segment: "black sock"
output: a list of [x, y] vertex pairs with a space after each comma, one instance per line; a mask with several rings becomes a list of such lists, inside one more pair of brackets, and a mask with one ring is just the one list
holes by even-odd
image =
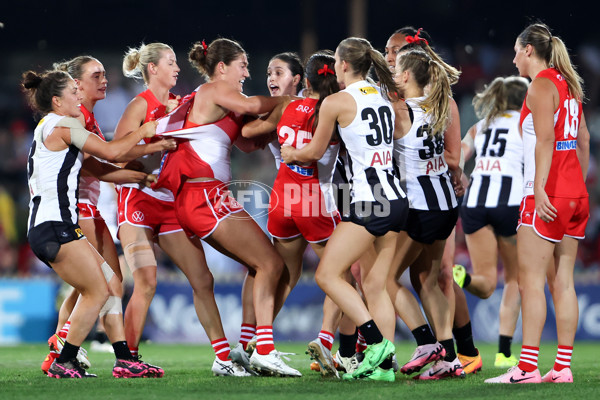
[[369, 345], [382, 342], [383, 341], [383, 337], [377, 326], [373, 320], [369, 320], [358, 328], [365, 339], [366, 344]]
[[474, 357], [478, 355], [478, 352], [474, 345], [472, 333], [471, 322], [469, 321], [464, 327], [458, 328], [453, 329], [453, 334], [456, 341], [457, 352], [462, 355], [470, 357]]
[[80, 346], [75, 346], [70, 343], [66, 341], [65, 342], [63, 348], [59, 357], [57, 361], [59, 363], [64, 363], [76, 358], [79, 350]]
[[471, 275], [468, 273], [466, 273], [462, 288], [466, 288], [471, 282]]
[[350, 357], [354, 355], [356, 348], [356, 343], [358, 335], [356, 331], [351, 335], [347, 335], [339, 333], [339, 341], [340, 343], [339, 348], [339, 352], [342, 357]]
[[452, 361], [457, 357], [455, 352], [454, 343], [452, 338], [446, 340], [440, 341], [446, 352], [446, 354], [444, 358], [445, 361]]
[[411, 331], [417, 343], [417, 346], [428, 344], [433, 344], [437, 342], [433, 334], [429, 325], [425, 323], [425, 325], [420, 326]]
[[387, 358], [379, 365], [380, 368], [385, 369], [387, 370], [392, 368], [393, 367], [392, 358], [391, 356]]
[[132, 360], [134, 359], [127, 345], [126, 341], [119, 341], [112, 343], [112, 348], [113, 346], [115, 356], [117, 359]]
[[511, 346], [513, 337], [509, 336], [500, 335], [499, 338], [499, 352], [504, 354], [507, 358], [511, 356]]

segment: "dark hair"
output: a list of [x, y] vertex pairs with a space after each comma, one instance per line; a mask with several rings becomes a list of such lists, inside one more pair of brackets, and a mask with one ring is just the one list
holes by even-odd
[[312, 127], [313, 133], [316, 128], [318, 123], [318, 118], [320, 107], [325, 97], [337, 92], [340, 90], [335, 73], [324, 72], [323, 69], [327, 66], [327, 71], [335, 71], [334, 67], [335, 63], [335, 58], [330, 55], [318, 52], [312, 55], [308, 60], [306, 64], [306, 77], [311, 86], [311, 90], [319, 94], [319, 99], [315, 107], [314, 113], [312, 117]]
[[304, 70], [302, 63], [297, 53], [293, 52], [284, 52], [276, 55], [271, 58], [270, 62], [277, 59], [282, 61], [286, 63], [288, 68], [293, 76], [300, 75], [300, 80], [296, 88], [296, 95], [303, 88]]
[[228, 65], [241, 55], [246, 53], [239, 43], [233, 40], [224, 38], [220, 38], [212, 41], [205, 49], [204, 41], [194, 43], [188, 55], [189, 62], [208, 80], [214, 73], [219, 62], [223, 62]]
[[379, 81], [382, 94], [391, 101], [395, 95], [391, 95], [391, 93], [397, 94], [398, 90], [388, 65], [382, 54], [371, 46], [370, 42], [362, 38], [350, 37], [342, 41], [338, 46], [337, 50], [340, 60], [345, 61], [350, 65], [354, 72], [366, 78], [371, 68], [374, 67], [377, 77]]
[[429, 83], [430, 89], [425, 99], [420, 102], [420, 106], [425, 110], [425, 114], [430, 115], [432, 119], [430, 135], [434, 135], [444, 132], [449, 124], [450, 116], [450, 99], [452, 94], [449, 79], [443, 66], [429, 55], [425, 50], [415, 49], [407, 52], [402, 52], [398, 57], [398, 64], [397, 73], [404, 71], [410, 70], [418, 86], [423, 90]]
[[532, 46], [535, 52], [536, 56], [546, 62], [549, 66], [554, 68], [560, 72], [564, 77], [567, 83], [570, 92], [572, 96], [581, 101], [584, 99], [583, 84], [583, 79], [579, 76], [571, 62], [567, 49], [563, 41], [558, 37], [552, 35], [548, 26], [542, 23], [535, 23], [530, 25], [521, 32], [518, 37], [519, 44], [524, 48], [528, 43]]
[[60, 97], [63, 91], [71, 80], [71, 76], [67, 73], [63, 71], [48, 71], [40, 75], [33, 71], [28, 71], [22, 74], [22, 89], [26, 92], [30, 104], [34, 110], [42, 114], [46, 114], [52, 111], [52, 98], [55, 96]]
[[[412, 26], [405, 26], [401, 28], [400, 28], [395, 31], [394, 31], [392, 35], [397, 34], [402, 34], [405, 36], [413, 36], [417, 34], [418, 30]], [[422, 28], [419, 34], [419, 37], [424, 39], [428, 42], [431, 47], [433, 45], [432, 40], [429, 34], [424, 30]]]
[[66, 72], [75, 79], [81, 79], [82, 75], [83, 75], [84, 65], [92, 61], [98, 61], [96, 58], [87, 55], [79, 56], [67, 61], [56, 63], [53, 64], [53, 69]]

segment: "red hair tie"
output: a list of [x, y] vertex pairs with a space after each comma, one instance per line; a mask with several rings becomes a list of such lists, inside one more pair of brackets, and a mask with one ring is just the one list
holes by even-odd
[[422, 28], [419, 28], [417, 32], [414, 36], [406, 36], [405, 40], [409, 43], [416, 43], [423, 42], [428, 45], [429, 45], [428, 41], [425, 39], [419, 36], [422, 30]]
[[208, 47], [203, 39], [201, 43], [204, 50], [203, 52], [206, 57]]
[[329, 73], [333, 75], [335, 75], [335, 71], [329, 68], [327, 64], [324, 64], [324, 67], [318, 70], [318, 74], [321, 75], [325, 75], [325, 76]]

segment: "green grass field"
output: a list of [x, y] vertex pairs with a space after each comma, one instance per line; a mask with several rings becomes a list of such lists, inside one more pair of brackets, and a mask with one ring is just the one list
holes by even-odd
[[[309, 369], [309, 357], [304, 354], [305, 344], [291, 343], [278, 343], [279, 351], [296, 352], [289, 364], [303, 372], [303, 378], [280, 378], [258, 377], [245, 378], [213, 377], [210, 368], [215, 357], [211, 347], [204, 345], [172, 345], [146, 344], [141, 349], [146, 360], [165, 368], [165, 376], [161, 379], [113, 379], [111, 372], [114, 359], [112, 354], [88, 352], [93, 366], [90, 371], [98, 375], [98, 379], [76, 380], [57, 380], [46, 377], [39, 368], [48, 348], [42, 344], [0, 347], [0, 399], [7, 399], [111, 399], [115, 398], [138, 399], [251, 399], [255, 400], [272, 399], [399, 399], [454, 399], [458, 398], [515, 399], [565, 398], [572, 399], [593, 399], [600, 394], [600, 349], [597, 343], [581, 342], [575, 345], [573, 370], [575, 383], [571, 384], [491, 385], [482, 383], [485, 379], [505, 372], [492, 367], [497, 346], [491, 344], [479, 346], [484, 362], [483, 371], [463, 379], [452, 379], [434, 382], [417, 382], [399, 373], [395, 383], [371, 382], [348, 382], [326, 379]], [[542, 375], [552, 366], [556, 350], [554, 344], [546, 344], [541, 347], [540, 368]], [[412, 342], [397, 344], [397, 356], [400, 363], [407, 360], [414, 349]], [[518, 353], [520, 346], [515, 344], [514, 348]]]

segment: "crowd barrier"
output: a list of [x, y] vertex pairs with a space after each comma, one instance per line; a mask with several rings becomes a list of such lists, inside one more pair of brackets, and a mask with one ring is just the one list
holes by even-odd
[[[44, 342], [56, 327], [56, 294], [59, 286], [51, 280], [30, 280], [0, 279], [0, 344], [6, 345], [24, 342]], [[144, 335], [149, 340], [160, 343], [209, 343], [208, 339], [196, 316], [190, 285], [183, 283], [159, 283], [149, 313]], [[321, 326], [323, 293], [313, 282], [301, 282], [292, 292], [274, 324], [275, 341], [309, 341], [316, 338]], [[475, 341], [496, 342], [498, 335], [498, 311], [501, 298], [501, 286], [489, 299], [483, 300], [467, 294]], [[577, 285], [580, 317], [576, 340], [600, 340], [600, 285]], [[241, 320], [241, 283], [229, 284], [216, 284], [215, 297], [220, 310], [225, 333], [231, 343], [238, 342]], [[547, 319], [542, 340], [556, 341], [556, 329], [553, 306], [548, 293]], [[411, 340], [410, 332], [402, 322], [398, 321], [397, 335], [400, 340], [404, 338]], [[519, 320], [514, 340], [519, 343], [521, 337], [521, 321]]]

